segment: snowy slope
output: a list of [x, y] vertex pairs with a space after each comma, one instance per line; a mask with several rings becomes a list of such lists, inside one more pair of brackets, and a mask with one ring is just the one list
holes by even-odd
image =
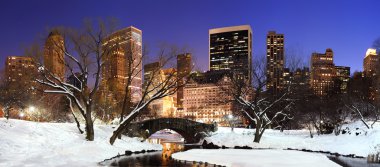
[[91, 142], [85, 140], [85, 136], [79, 133], [74, 123], [40, 123], [17, 120], [10, 120], [8, 121], [3, 118], [0, 118], [0, 166], [81, 166], [96, 166], [96, 163], [119, 154], [124, 154], [125, 150], [138, 151], [145, 149], [161, 150], [163, 146], [159, 145], [142, 142], [135, 138], [122, 137], [122, 140], [117, 140], [113, 146], [108, 143], [109, 138], [111, 135], [113, 130], [111, 126], [101, 125], [95, 125], [95, 140]]
[[[212, 142], [217, 145], [221, 146], [223, 145], [227, 147], [242, 146], [248, 146], [258, 148], [275, 148], [284, 149], [288, 148], [299, 149], [308, 149], [316, 151], [325, 151], [336, 152], [342, 154], [354, 154], [360, 156], [366, 156], [374, 151], [376, 145], [380, 145], [380, 125], [376, 123], [374, 129], [367, 130], [361, 122], [356, 122], [345, 126], [344, 129], [348, 126], [351, 134], [347, 133], [336, 136], [333, 134], [317, 136], [315, 133], [314, 138], [310, 138], [308, 130], [292, 130], [281, 132], [277, 130], [266, 130], [259, 144], [253, 142], [254, 136], [254, 129], [247, 129], [235, 128], [233, 133], [230, 128], [219, 127], [217, 132], [214, 133], [213, 136], [206, 138], [206, 142]], [[357, 135], [356, 133], [361, 133]]]
[[282, 167], [280, 166], [289, 167], [338, 167], [340, 166], [329, 160], [325, 155], [313, 153], [309, 153], [297, 151], [273, 150], [253, 150], [231, 149], [214, 149], [210, 150], [198, 149], [193, 149], [188, 151], [176, 153], [171, 156], [175, 159], [200, 162], [199, 161], [231, 167]]

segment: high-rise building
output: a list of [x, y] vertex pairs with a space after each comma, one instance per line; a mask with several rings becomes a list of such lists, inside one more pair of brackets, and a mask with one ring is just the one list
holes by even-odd
[[209, 61], [210, 59], [209, 69], [210, 71], [227, 70], [232, 70], [239, 78], [243, 79], [247, 79], [251, 82], [252, 58], [252, 31], [250, 25], [242, 25], [240, 26], [227, 27], [212, 29], [209, 30]]
[[62, 80], [64, 79], [65, 75], [64, 45], [64, 40], [62, 36], [57, 30], [52, 30], [49, 34], [47, 39], [46, 40], [44, 48], [44, 53], [43, 57], [44, 61], [44, 65], [47, 70]]
[[328, 95], [328, 93], [332, 90], [334, 85], [333, 80], [336, 74], [335, 69], [335, 65], [333, 61], [333, 53], [332, 49], [328, 48], [324, 54], [322, 53], [312, 53], [311, 60], [311, 75], [310, 84], [315, 94], [319, 96], [323, 96]]
[[146, 89], [146, 87], [149, 83], [152, 79], [153, 81], [153, 77], [156, 77], [160, 75], [164, 75], [160, 73], [162, 71], [160, 71], [161, 66], [160, 62], [152, 62], [154, 63], [149, 63], [144, 65], [144, 79], [143, 88]]
[[[156, 92], [157, 94], [157, 89], [154, 88], [156, 88], [161, 89], [160, 85], [167, 79], [169, 79], [166, 77], [171, 77], [174, 79], [172, 75], [176, 74], [176, 70], [174, 68], [162, 69], [161, 70], [161, 66], [159, 62], [156, 62], [144, 65], [144, 90], [149, 91], [146, 98], [151, 98]], [[149, 108], [151, 113], [150, 115], [155, 115], [161, 117], [173, 117], [176, 109], [176, 95], [169, 95], [171, 96], [166, 96], [164, 97], [151, 102], [148, 107]]]
[[231, 95], [227, 94], [225, 90], [230, 89], [231, 81], [228, 75], [225, 71], [209, 71], [205, 73], [193, 73], [189, 83], [185, 85], [184, 92], [184, 99], [183, 106], [184, 112], [183, 116], [189, 119], [193, 119], [200, 122], [210, 123], [214, 122], [221, 123], [223, 122], [223, 117], [230, 115], [234, 109], [232, 101], [233, 97]]
[[31, 57], [14, 56], [10, 56], [6, 58], [5, 70], [5, 74], [7, 83], [9, 83], [16, 91], [16, 89], [21, 90], [25, 90], [24, 88], [29, 89], [27, 90], [32, 90], [36, 83], [35, 78], [37, 73], [37, 69]]
[[115, 32], [108, 36], [103, 42], [103, 51], [107, 52], [103, 60], [104, 65], [102, 69], [102, 79], [100, 87], [100, 91], [108, 97], [110, 96], [118, 101], [121, 100], [118, 98], [124, 98], [125, 92], [125, 88], [127, 83], [127, 79], [131, 76], [132, 80], [131, 85], [129, 85], [130, 93], [130, 98], [132, 102], [137, 102], [141, 99], [142, 75], [142, 31], [132, 26], [123, 29]]
[[282, 84], [282, 85], [286, 86], [291, 84], [292, 79], [293, 81], [294, 74], [295, 73], [291, 72], [289, 68], [284, 68], [283, 72], [283, 76], [282, 77], [284, 81]]
[[340, 93], [347, 93], [348, 84], [350, 77], [350, 67], [344, 66], [335, 66], [336, 76], [337, 81], [339, 81], [339, 85], [338, 83], [334, 83], [337, 84], [335, 85], [340, 87], [338, 88]]
[[267, 35], [267, 42], [266, 40], [267, 48], [267, 69], [266, 74], [267, 78], [267, 82], [266, 86], [268, 91], [273, 95], [278, 96], [282, 89], [283, 89], [284, 79], [284, 74], [283, 76], [284, 70], [284, 35], [282, 34], [278, 34], [274, 31], [269, 31]]
[[184, 53], [186, 54], [181, 54], [177, 56], [177, 75], [179, 79], [178, 81], [178, 85], [183, 87], [179, 87], [177, 91], [177, 106], [178, 108], [182, 108], [183, 106], [183, 99], [184, 97], [183, 92], [184, 88], [182, 85], [185, 83], [186, 77], [190, 75], [192, 68], [192, 55], [189, 53]]
[[308, 67], [304, 67], [301, 69], [302, 68], [297, 68], [295, 72], [293, 72], [293, 82], [295, 82], [300, 85], [309, 85], [310, 81], [310, 71]]
[[376, 75], [376, 69], [380, 67], [379, 55], [376, 53], [376, 49], [368, 48], [363, 62], [364, 74], [365, 75], [369, 77], [375, 75]]

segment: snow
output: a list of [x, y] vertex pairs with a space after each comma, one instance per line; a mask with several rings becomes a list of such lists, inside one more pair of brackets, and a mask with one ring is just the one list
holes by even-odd
[[184, 138], [179, 134], [176, 132], [172, 130], [164, 129], [166, 130], [158, 131], [150, 136], [149, 139], [158, 139], [162, 141], [160, 142], [168, 142], [173, 143], [184, 142]]
[[188, 151], [176, 153], [172, 155], [173, 158], [179, 160], [196, 161], [207, 162], [213, 164], [222, 165], [232, 167], [277, 167], [281, 166], [302, 167], [322, 167], [336, 167], [341, 166], [331, 161], [323, 154], [309, 153], [297, 151], [281, 150], [253, 150], [231, 149], [193, 149]]
[[[255, 148], [268, 148], [285, 149], [289, 148], [296, 149], [307, 149], [315, 151], [329, 151], [335, 153], [346, 154], [344, 155], [353, 154], [366, 157], [369, 154], [375, 152], [376, 146], [380, 146], [380, 124], [375, 124], [374, 128], [369, 130], [366, 128], [362, 122], [358, 121], [344, 126], [342, 129], [349, 128], [351, 134], [347, 133], [336, 136], [334, 134], [318, 135], [314, 134], [314, 138], [310, 138], [309, 131], [307, 130], [286, 130], [283, 132], [276, 130], [267, 129], [263, 135], [260, 143], [253, 143], [254, 135], [254, 129], [235, 128], [233, 133], [230, 128], [223, 127], [219, 127], [217, 132], [216, 132], [210, 137], [204, 139], [209, 143], [211, 142], [216, 145], [229, 147], [240, 146], [249, 146]], [[358, 135], [355, 133], [361, 133]]]
[[94, 141], [85, 141], [85, 135], [80, 134], [74, 123], [41, 123], [18, 120], [7, 120], [0, 117], [0, 166], [6, 166], [8, 167], [17, 166], [95, 166], [102, 160], [113, 157], [119, 154], [124, 154], [126, 150], [136, 151], [147, 150], [162, 150], [162, 146], [158, 144], [151, 144], [146, 142], [142, 142], [137, 138], [124, 137], [120, 140], [117, 140], [113, 146], [108, 143], [109, 139], [114, 129], [108, 125], [94, 125], [95, 137]]

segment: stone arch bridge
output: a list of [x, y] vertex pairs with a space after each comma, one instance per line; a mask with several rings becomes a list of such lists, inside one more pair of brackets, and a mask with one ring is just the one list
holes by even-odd
[[156, 132], [165, 129], [169, 129], [174, 131], [178, 133], [185, 139], [185, 143], [196, 143], [198, 142], [209, 134], [209, 132], [215, 132], [217, 129], [217, 124], [207, 124], [194, 121], [186, 119], [178, 118], [161, 118], [155, 119], [147, 120], [140, 122], [131, 123], [128, 127], [124, 132], [125, 135], [132, 137], [141, 137], [145, 139], [149, 137]]

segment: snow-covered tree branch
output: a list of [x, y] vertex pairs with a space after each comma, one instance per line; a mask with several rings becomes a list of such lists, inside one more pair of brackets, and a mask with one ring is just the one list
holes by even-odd
[[[104, 21], [100, 20], [97, 24], [89, 21], [87, 21], [82, 29], [62, 28], [59, 32], [63, 39], [63, 41], [55, 41], [54, 44], [57, 51], [55, 52], [62, 52], [66, 58], [65, 60], [61, 60], [70, 73], [69, 77], [65, 79], [60, 78], [58, 75], [50, 71], [43, 63], [36, 61], [35, 62], [38, 67], [38, 70], [41, 77], [36, 79], [37, 82], [46, 87], [44, 91], [45, 93], [54, 94], [60, 94], [65, 96], [69, 100], [72, 113], [77, 123], [79, 131], [82, 132], [82, 131], [73, 110], [73, 104], [78, 110], [85, 122], [86, 139], [90, 141], [94, 141], [93, 114], [92, 116], [95, 95], [98, 89], [100, 82], [100, 73], [102, 66], [102, 58], [106, 55], [110, 53], [115, 49], [112, 44], [103, 44], [103, 40], [115, 29], [114, 25], [112, 21]], [[36, 55], [32, 57], [37, 57]]]
[[118, 136], [120, 136], [123, 132], [134, 119], [141, 114], [143, 110], [149, 106], [153, 101], [175, 94], [179, 88], [184, 86], [188, 81], [181, 83], [183, 84], [179, 84], [178, 80], [183, 80], [189, 76], [178, 77], [176, 70], [167, 70], [164, 74], [161, 68], [167, 68], [172, 66], [171, 62], [176, 59], [176, 57], [179, 53], [172, 49], [168, 51], [164, 48], [160, 51], [158, 58], [159, 65], [151, 70], [149, 76], [144, 78], [144, 83], [141, 100], [138, 101], [133, 107], [132, 111], [124, 118], [120, 124], [113, 133], [110, 139], [110, 143], [113, 144]]

